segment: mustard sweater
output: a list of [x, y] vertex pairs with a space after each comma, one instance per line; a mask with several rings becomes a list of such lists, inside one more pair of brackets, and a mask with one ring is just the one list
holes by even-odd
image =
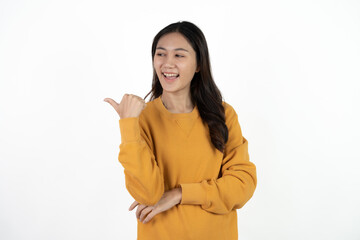
[[243, 137], [238, 120], [237, 114], [231, 105], [223, 101], [225, 109], [226, 124], [230, 133], [223, 154], [212, 145], [208, 126], [202, 122], [197, 106], [189, 113], [172, 113], [166, 109], [159, 97], [147, 103], [146, 107], [138, 117], [119, 119], [121, 138], [120, 150], [118, 158], [124, 169], [126, 188], [133, 198], [141, 204], [152, 205], [157, 203], [165, 191], [178, 187], [182, 187], [182, 200], [179, 204], [164, 212], [158, 214], [145, 224], [137, 220], [137, 228], [138, 240], [233, 240], [238, 239], [237, 221], [237, 209], [241, 208], [253, 195], [257, 182], [255, 165], [249, 159], [247, 138]]

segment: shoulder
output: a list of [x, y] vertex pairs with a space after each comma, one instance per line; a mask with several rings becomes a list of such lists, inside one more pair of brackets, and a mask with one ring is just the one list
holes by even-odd
[[243, 142], [242, 132], [240, 124], [238, 118], [238, 116], [233, 106], [226, 102], [223, 102], [223, 105], [225, 109], [225, 124], [227, 125], [229, 133], [229, 142], [227, 145], [231, 144], [234, 142]]
[[146, 102], [146, 106], [142, 111], [140, 115], [140, 117], [147, 117], [149, 115], [155, 114], [153, 113], [156, 112], [157, 108], [156, 110], [155, 101], [157, 99], [153, 99], [153, 100]]
[[146, 102], [146, 106], [142, 111], [139, 116], [139, 120], [141, 125], [147, 125], [152, 121], [158, 121], [159, 115], [160, 115], [157, 107], [156, 106], [156, 99], [155, 99], [148, 102]]
[[222, 104], [224, 108], [225, 112], [225, 120], [227, 124], [231, 122], [236, 119], [237, 119], [237, 114], [235, 110], [232, 105], [231, 106], [228, 102], [222, 101]]

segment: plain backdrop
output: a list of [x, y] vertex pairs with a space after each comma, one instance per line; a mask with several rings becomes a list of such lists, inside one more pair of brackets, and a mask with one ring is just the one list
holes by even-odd
[[171, 23], [184, 20], [193, 22], [201, 28], [207, 38], [214, 78], [226, 101], [236, 109], [243, 134], [249, 140], [249, 156], [257, 167], [258, 185], [253, 197], [238, 213], [239, 240], [247, 240], [360, 239], [360, 176], [359, 130], [360, 116], [360, 2], [355, 0], [202, 1], [116, 1], [44, 0], [20, 1], [0, 0], [0, 239], [7, 240], [136, 239], [136, 222], [135, 211], [127, 211], [133, 200], [125, 188], [123, 168], [117, 159], [121, 140], [117, 113], [102, 99], [109, 97], [119, 101], [126, 92], [143, 97], [150, 91], [152, 78], [151, 47], [153, 37], [164, 27]]

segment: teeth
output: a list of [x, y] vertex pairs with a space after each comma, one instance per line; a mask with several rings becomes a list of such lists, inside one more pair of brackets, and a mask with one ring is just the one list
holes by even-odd
[[175, 77], [179, 74], [172, 74], [162, 73], [167, 77]]

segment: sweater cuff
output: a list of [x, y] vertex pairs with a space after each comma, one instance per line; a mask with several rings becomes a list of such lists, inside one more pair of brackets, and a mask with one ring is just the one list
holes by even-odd
[[140, 140], [140, 134], [139, 117], [131, 117], [129, 118], [124, 118], [119, 120], [120, 131], [121, 135], [121, 141], [122, 143], [136, 141]]
[[182, 189], [182, 199], [180, 203], [182, 205], [188, 204], [189, 205], [205, 205], [206, 203], [207, 194], [206, 190], [202, 184], [200, 183], [188, 183], [184, 184], [180, 184]]

